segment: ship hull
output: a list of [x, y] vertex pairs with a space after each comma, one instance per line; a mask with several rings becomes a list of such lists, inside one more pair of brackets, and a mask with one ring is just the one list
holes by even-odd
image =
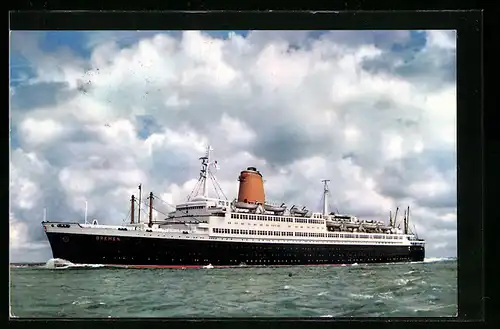
[[153, 266], [204, 266], [210, 264], [217, 266], [260, 265], [272, 266], [277, 265], [323, 265], [365, 263], [379, 263], [423, 261], [425, 254], [425, 248], [421, 246], [359, 245], [306, 244], [290, 243], [257, 243], [209, 240], [199, 241], [174, 239], [113, 236], [100, 237], [95, 235], [46, 232], [52, 249], [53, 257], [67, 260], [77, 264], [95, 264]]

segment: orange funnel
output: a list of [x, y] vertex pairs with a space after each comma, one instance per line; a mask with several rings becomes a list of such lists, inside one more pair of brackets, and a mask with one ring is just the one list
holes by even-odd
[[247, 169], [241, 172], [238, 179], [240, 183], [239, 184], [238, 202], [241, 202], [257, 204], [264, 204], [265, 197], [264, 190], [263, 181], [261, 173], [254, 167], [248, 167]]

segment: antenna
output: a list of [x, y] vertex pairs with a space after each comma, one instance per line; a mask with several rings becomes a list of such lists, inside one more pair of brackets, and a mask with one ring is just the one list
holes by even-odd
[[326, 179], [321, 181], [324, 183], [324, 192], [323, 209], [323, 215], [326, 216], [327, 216], [328, 212], [328, 192], [329, 194], [328, 182], [331, 181]]
[[46, 208], [44, 208], [43, 216], [43, 220], [45, 223], [46, 219]]
[[85, 224], [87, 224], [87, 220], [88, 208], [88, 203], [89, 202], [85, 201], [85, 217], [84, 221], [85, 219]]

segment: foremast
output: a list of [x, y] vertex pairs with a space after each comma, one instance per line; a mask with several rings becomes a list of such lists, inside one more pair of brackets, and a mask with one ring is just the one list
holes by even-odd
[[217, 160], [213, 160], [211, 156], [211, 152], [214, 149], [209, 145], [208, 145], [204, 156], [200, 157], [199, 160], [201, 160], [201, 166], [199, 179], [192, 192], [188, 197], [188, 202], [194, 197], [201, 199], [207, 200], [209, 199], [207, 182], [209, 178], [211, 179], [218, 199], [222, 199], [219, 194], [219, 190], [226, 201], [227, 199], [214, 174], [210, 171], [211, 165], [218, 169], [218, 165]]
[[329, 191], [328, 182], [330, 182], [331, 181], [326, 179], [321, 181], [324, 183], [323, 200], [323, 215], [325, 218], [328, 214], [328, 197]]

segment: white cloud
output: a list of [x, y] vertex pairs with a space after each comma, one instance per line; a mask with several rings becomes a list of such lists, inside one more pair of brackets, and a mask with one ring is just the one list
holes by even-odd
[[20, 221], [14, 218], [11, 212], [9, 221], [10, 227], [10, 231], [9, 235], [10, 241], [10, 248], [14, 249], [22, 247], [28, 240], [27, 229], [27, 224]]
[[456, 31], [452, 30], [435, 30], [427, 32], [427, 37], [428, 35], [427, 41], [430, 47], [435, 47], [449, 49], [456, 49]]
[[[84, 200], [89, 201], [89, 218], [97, 217], [100, 222], [119, 223], [126, 218], [131, 194], [138, 194], [137, 187], [142, 182], [145, 194], [152, 190], [170, 203], [182, 202], [192, 190], [198, 177], [199, 158], [210, 142], [221, 169], [217, 174], [222, 188], [229, 199], [236, 197], [238, 172], [249, 166], [256, 166], [264, 175], [266, 195], [272, 201], [300, 205], [319, 210], [323, 179], [331, 179], [331, 208], [363, 217], [387, 220], [389, 211], [409, 203], [415, 208], [412, 217], [420, 235], [425, 235], [430, 244], [443, 243], [443, 248], [429, 248], [430, 257], [456, 253], [456, 202], [452, 197], [456, 190], [455, 151], [456, 86], [440, 74], [430, 73], [422, 80], [422, 67], [430, 63], [444, 72], [455, 42], [450, 32], [427, 32], [427, 45], [414, 55], [416, 67], [408, 66], [404, 74], [389, 70], [367, 70], [366, 61], [392, 58], [401, 67], [407, 58], [390, 52], [392, 44], [409, 42], [409, 31], [329, 32], [312, 41], [307, 31], [255, 31], [246, 36], [232, 35], [227, 39], [216, 39], [205, 33], [191, 31], [182, 33], [91, 33], [90, 58], [81, 58], [66, 51], [45, 53], [25, 34], [18, 36], [15, 45], [31, 58], [36, 74], [32, 79], [31, 103], [12, 111], [12, 125], [17, 131], [18, 144], [12, 152], [11, 179], [12, 235], [14, 240], [34, 244], [46, 240], [39, 224], [44, 206], [48, 208], [49, 218], [83, 218]], [[54, 90], [55, 97], [44, 103], [37, 102], [36, 88], [41, 83], [65, 83]], [[12, 256], [50, 257], [46, 254], [34, 253], [14, 242]], [[13, 107], [22, 100], [19, 86], [10, 86]], [[436, 88], [423, 88], [421, 81], [439, 80]], [[150, 119], [146, 124], [140, 117], [145, 115]], [[157, 205], [166, 213], [168, 205]]]
[[36, 120], [31, 118], [27, 118], [26, 120], [21, 123], [20, 128], [21, 132], [26, 140], [26, 142], [36, 146], [36, 145], [45, 143], [49, 143], [53, 142], [59, 138], [64, 132], [64, 127], [56, 121], [50, 119], [40, 120]]

